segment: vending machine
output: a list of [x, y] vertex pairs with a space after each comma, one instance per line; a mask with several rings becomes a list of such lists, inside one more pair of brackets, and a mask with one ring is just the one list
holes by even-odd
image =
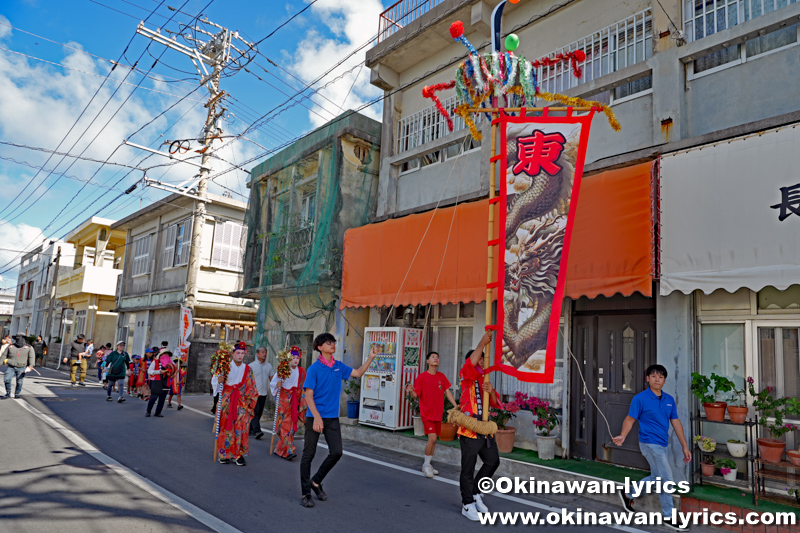
[[364, 357], [366, 358], [373, 346], [377, 346], [379, 352], [362, 378], [359, 419], [359, 423], [394, 430], [405, 429], [413, 426], [412, 415], [409, 404], [405, 397], [405, 390], [408, 383], [413, 383], [420, 372], [420, 355], [423, 329], [393, 327], [391, 328], [366, 328], [364, 336]]

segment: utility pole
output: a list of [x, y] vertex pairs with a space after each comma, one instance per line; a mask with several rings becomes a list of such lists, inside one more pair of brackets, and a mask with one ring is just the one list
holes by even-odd
[[58, 246], [55, 260], [55, 264], [53, 278], [53, 282], [50, 291], [49, 303], [47, 316], [47, 320], [45, 326], [45, 333], [44, 338], [49, 344], [50, 340], [50, 337], [54, 305], [56, 297], [59, 271], [59, 266], [61, 254], [61, 247]]
[[[224, 69], [232, 64], [239, 68], [245, 65], [239, 61], [249, 62], [248, 52], [252, 51], [254, 46], [239, 37], [238, 33], [204, 19], [192, 28], [186, 28], [184, 33], [180, 35], [187, 44], [179, 43], [175, 37], [169, 38], [161, 34], [159, 30], [149, 30], [142, 21], [137, 28], [138, 33], [185, 55], [191, 59], [200, 76], [200, 85], [205, 85], [209, 93], [209, 99], [205, 106], [208, 110], [202, 134], [201, 148], [192, 151], [202, 155], [200, 164], [187, 160], [193, 156], [186, 153], [190, 150], [181, 141], [177, 141], [179, 149], [169, 154], [131, 143], [126, 144], [200, 167], [199, 175], [175, 187], [146, 178], [144, 184], [195, 198], [195, 206], [191, 236], [191, 243], [184, 301], [184, 306], [194, 311], [197, 300], [197, 280], [202, 248], [202, 238], [208, 200], [207, 193], [213, 142], [221, 137], [222, 130], [217, 123], [226, 111], [220, 104], [225, 94], [219, 87], [221, 76]], [[244, 43], [244, 52], [232, 44], [235, 39]], [[231, 57], [231, 50], [238, 52], [240, 56], [235, 59]], [[188, 155], [183, 157], [174, 155], [181, 152]], [[196, 181], [196, 193], [191, 187]], [[204, 35], [207, 39], [197, 38]]]

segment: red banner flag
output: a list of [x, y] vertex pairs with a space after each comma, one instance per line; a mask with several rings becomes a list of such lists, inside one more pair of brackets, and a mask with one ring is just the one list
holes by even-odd
[[501, 326], [496, 344], [494, 368], [525, 382], [553, 383], [556, 354], [570, 240], [593, 112], [576, 116], [570, 107], [565, 117], [550, 117], [545, 110], [543, 116], [526, 118], [524, 110], [518, 118], [501, 113], [498, 119], [501, 131], [500, 164], [500, 227], [505, 229], [505, 235], [499, 235], [503, 251], [497, 259], [498, 295], [497, 323]]

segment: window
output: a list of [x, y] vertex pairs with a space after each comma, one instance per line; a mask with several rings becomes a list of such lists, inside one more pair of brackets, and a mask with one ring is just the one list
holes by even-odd
[[798, 0], [684, 0], [684, 37], [689, 41], [698, 40], [736, 25], [795, 3]]
[[19, 301], [23, 301], [23, 299], [25, 288], [25, 284], [23, 283], [19, 288], [19, 295], [18, 299]]
[[28, 300], [32, 298], [33, 290], [33, 281], [29, 281], [27, 284], [26, 296], [26, 300]]
[[449, 145], [445, 150], [445, 159], [449, 160], [469, 151], [480, 148], [481, 144], [481, 141], [477, 141], [470, 135], [463, 140], [455, 144]]
[[419, 158], [415, 158], [401, 164], [400, 169], [401, 174], [420, 169], [419, 168], [420, 163]]
[[797, 43], [798, 40], [797, 31], [798, 26], [795, 24], [746, 41], [745, 46], [746, 57], [753, 57]]
[[85, 334], [86, 319], [87, 311], [85, 310], [79, 310], [75, 312], [75, 330], [74, 328], [75, 335], [81, 334]]
[[163, 269], [174, 267], [181, 266], [188, 264], [190, 248], [191, 248], [191, 237], [192, 219], [189, 218], [181, 222], [169, 226], [164, 230], [165, 234], [165, 244], [163, 258]]
[[242, 241], [244, 234], [244, 229], [242, 225], [237, 223], [228, 221], [229, 222], [217, 222], [215, 227], [211, 260], [211, 266], [217, 268], [236, 271], [241, 271], [243, 263], [242, 256], [243, 254]]
[[301, 226], [305, 227], [306, 226], [313, 225], [315, 213], [315, 204], [316, 192], [310, 192], [303, 195], [301, 203], [301, 210], [300, 214]]
[[[452, 117], [454, 125], [453, 132], [449, 131], [446, 120], [441, 115], [434, 104], [410, 115], [402, 118], [398, 122], [396, 154], [400, 154], [443, 137], [451, 133], [467, 129], [464, 119], [458, 115]], [[462, 103], [455, 95], [440, 101], [451, 116], [455, 107]], [[473, 120], [479, 125], [483, 115], [474, 115]], [[401, 173], [412, 169], [401, 168]]]
[[150, 251], [152, 234], [133, 240], [133, 245], [132, 276], [137, 276], [147, 274], [150, 272]]

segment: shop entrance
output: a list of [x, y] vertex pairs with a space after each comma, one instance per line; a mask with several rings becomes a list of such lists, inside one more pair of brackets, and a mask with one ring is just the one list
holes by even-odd
[[[582, 312], [579, 299], [574, 316], [572, 351], [581, 365], [580, 369], [586, 380], [585, 388], [576, 367], [577, 363], [570, 358], [573, 367], [571, 389], [571, 454], [582, 458], [647, 469], [647, 463], [638, 449], [638, 424], [635, 424], [622, 447], [615, 446], [610, 439], [620, 432], [623, 421], [627, 415], [632, 397], [645, 389], [644, 370], [655, 361], [655, 309], [607, 310], [603, 313], [591, 312], [594, 300], [584, 304]], [[611, 429], [610, 434], [605, 420], [598, 412], [589, 395], [595, 399], [599, 408], [608, 419]], [[640, 297], [639, 304], [644, 307], [653, 303], [652, 299]], [[613, 299], [603, 299], [608, 303], [613, 303]], [[627, 302], [629, 306], [638, 302]]]

